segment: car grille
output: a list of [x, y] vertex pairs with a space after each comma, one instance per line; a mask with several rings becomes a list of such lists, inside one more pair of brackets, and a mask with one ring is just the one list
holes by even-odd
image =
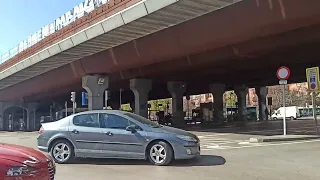
[[54, 180], [55, 170], [55, 166], [53, 162], [52, 161], [48, 161], [48, 171], [49, 169], [50, 180]]

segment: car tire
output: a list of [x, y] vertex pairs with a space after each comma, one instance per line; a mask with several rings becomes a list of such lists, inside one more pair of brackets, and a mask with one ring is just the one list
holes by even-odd
[[[167, 143], [163, 141], [158, 141], [153, 143], [149, 146], [149, 148], [147, 154], [149, 161], [153, 164], [159, 166], [164, 166], [169, 164], [173, 159], [173, 155], [174, 155], [172, 147]], [[156, 153], [156, 149], [158, 150]]]
[[[66, 140], [59, 140], [55, 142], [54, 142], [50, 150], [50, 154], [56, 163], [61, 164], [66, 164], [70, 163], [74, 160], [75, 156], [74, 149], [73, 145], [68, 141]], [[60, 153], [59, 157], [58, 155], [57, 157], [57, 153]], [[61, 150], [61, 152], [57, 152], [59, 151], [60, 148]], [[66, 153], [69, 152], [69, 154]]]

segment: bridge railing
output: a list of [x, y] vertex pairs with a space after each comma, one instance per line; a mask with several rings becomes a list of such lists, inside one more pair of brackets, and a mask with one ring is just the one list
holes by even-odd
[[[97, 0], [91, 1], [85, 0], [85, 1], [74, 7], [74, 8], [58, 18], [52, 23], [49, 24], [42, 28], [38, 31], [31, 35], [25, 40], [21, 42], [16, 46], [3, 54], [0, 57], [0, 64], [2, 64], [9, 60], [20, 53], [34, 45], [48, 36], [58, 31], [64, 27], [67, 26], [79, 18], [80, 18], [89, 14], [90, 12], [99, 7], [114, 0]], [[93, 4], [87, 3], [89, 2], [93, 2]]]

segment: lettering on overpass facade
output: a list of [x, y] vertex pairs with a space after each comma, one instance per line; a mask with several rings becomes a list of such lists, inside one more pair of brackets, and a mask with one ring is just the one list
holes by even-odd
[[45, 26], [38, 31], [36, 32], [25, 40], [19, 43], [19, 45], [15, 47], [1, 56], [0, 57], [0, 64], [4, 62], [14, 56], [38, 42], [43, 39], [59, 30], [68, 25], [77, 19], [89, 13], [102, 5], [106, 4], [110, 0], [85, 0], [85, 1], [76, 6], [75, 7], [58, 18], [52, 23]]

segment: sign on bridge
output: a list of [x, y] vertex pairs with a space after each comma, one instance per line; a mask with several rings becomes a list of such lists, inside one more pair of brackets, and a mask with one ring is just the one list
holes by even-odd
[[[11, 58], [24, 50], [30, 47], [51, 34], [52, 34], [59, 30], [68, 25], [77, 19], [82, 17], [104, 4], [108, 3], [109, 0], [85, 0], [85, 1], [76, 6], [66, 13], [55, 20], [54, 22], [50, 24], [45, 26], [23, 41], [19, 43], [19, 45], [13, 48], [9, 51], [0, 56], [0, 63], [2, 63], [7, 60]], [[63, 6], [63, 3], [58, 5]]]

